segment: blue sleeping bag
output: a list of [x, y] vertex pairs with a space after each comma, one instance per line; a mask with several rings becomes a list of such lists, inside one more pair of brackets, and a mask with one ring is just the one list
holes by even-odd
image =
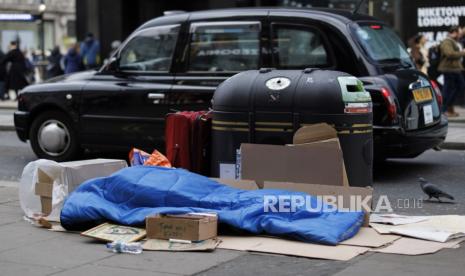
[[[363, 221], [363, 212], [312, 211], [304, 206], [298, 208], [293, 212], [265, 212], [264, 203], [265, 196], [307, 196], [303, 193], [283, 190], [268, 189], [248, 191], [234, 188], [219, 183], [206, 177], [180, 169], [145, 166], [137, 166], [123, 169], [108, 177], [92, 179], [79, 186], [66, 200], [61, 212], [61, 225], [68, 230], [86, 230], [101, 223], [109, 221], [124, 225], [139, 226], [145, 225], [146, 216], [158, 213], [163, 214], [177, 214], [191, 212], [216, 212], [221, 223], [256, 234], [264, 234], [287, 237], [307, 242], [335, 245], [340, 242], [353, 236], [357, 233]], [[311, 197], [312, 206], [316, 206], [317, 198]]]

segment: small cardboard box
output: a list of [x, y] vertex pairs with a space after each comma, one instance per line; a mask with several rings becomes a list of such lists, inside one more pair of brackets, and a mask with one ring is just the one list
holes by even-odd
[[217, 237], [217, 229], [218, 219], [216, 214], [190, 213], [191, 214], [173, 215], [160, 215], [148, 216], [146, 219], [146, 223], [147, 239], [173, 239], [195, 241], [204, 240]]
[[301, 127], [296, 133], [293, 140], [294, 144], [285, 146], [277, 145], [249, 144], [241, 144], [240, 157], [241, 162], [240, 167], [242, 179], [254, 179], [261, 188], [263, 185], [264, 181], [281, 181], [303, 183], [314, 183], [337, 186], [348, 186], [343, 157], [336, 130], [326, 123]]

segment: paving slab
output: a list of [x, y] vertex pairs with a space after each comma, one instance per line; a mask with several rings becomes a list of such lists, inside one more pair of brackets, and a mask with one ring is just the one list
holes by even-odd
[[337, 261], [321, 260], [304, 258], [283, 256], [267, 254], [256, 254], [254, 253], [241, 256], [231, 261], [224, 263], [204, 272], [199, 274], [204, 276], [215, 275], [245, 275], [247, 271], [253, 271], [253, 275], [266, 275], [270, 276], [275, 275], [330, 275], [339, 271], [349, 266], [350, 262]]
[[[21, 255], [16, 254], [9, 256], [11, 250], [22, 248], [29, 248], [40, 242], [60, 238], [60, 235], [58, 235], [49, 231], [32, 226], [29, 222], [22, 220], [22, 216], [6, 215], [0, 213], [0, 217], [6, 217], [11, 220], [21, 220], [11, 223], [0, 225], [0, 261], [9, 261], [16, 262]], [[35, 254], [38, 254], [43, 250], [35, 248], [36, 252]], [[41, 263], [33, 263], [36, 264], [41, 265]]]
[[[14, 246], [14, 249], [4, 251], [0, 253], [0, 261], [16, 262], [20, 262], [24, 264], [39, 265], [44, 265], [59, 268], [66, 269], [75, 267], [97, 261], [104, 258], [111, 257], [113, 253], [105, 249], [104, 244], [100, 243], [90, 242], [78, 235], [66, 233], [58, 233], [29, 226], [29, 233], [26, 237], [30, 241], [23, 241], [24, 237], [20, 237], [14, 238], [15, 234], [10, 234], [10, 246]], [[41, 241], [38, 238], [38, 233], [42, 233]], [[20, 244], [13, 245], [15, 241]], [[0, 232], [0, 238], [3, 238]], [[0, 231], [5, 232], [1, 228]]]
[[171, 273], [189, 275], [201, 272], [229, 261], [247, 253], [245, 252], [226, 250], [217, 249], [213, 252], [144, 252], [140, 255], [118, 254], [95, 263], [97, 265], [102, 265], [116, 268], [143, 269], [151, 272], [164, 273]]
[[388, 254], [372, 254], [361, 259], [352, 265], [336, 274], [334, 276], [349, 276], [372, 275], [383, 276], [402, 275], [423, 276], [434, 275], [449, 276], [464, 275], [465, 267], [465, 262], [458, 262], [457, 256], [465, 256], [465, 248], [462, 243], [462, 247], [458, 249], [445, 249], [435, 254], [418, 256], [411, 256]]
[[80, 276], [84, 275], [101, 276], [144, 276], [150, 275], [153, 276], [157, 276], [168, 275], [166, 276], [174, 275], [178, 275], [180, 274], [157, 273], [144, 270], [140, 270], [121, 268], [117, 268], [104, 266], [92, 265], [85, 265], [80, 267], [64, 270], [60, 272], [52, 275], [57, 276], [65, 275], [68, 276]]
[[0, 204], [2, 204], [14, 201], [18, 201], [18, 189], [15, 187], [11, 187], [1, 186], [1, 183], [0, 185]]
[[[31, 276], [36, 276], [49, 275], [56, 272], [59, 272], [60, 270], [56, 268], [44, 266], [32, 265], [22, 264], [18, 263], [4, 262], [0, 261], [0, 267], [1, 275], [16, 275], [20, 276], [24, 275]], [[92, 275], [94, 274], [90, 274], [88, 275]]]

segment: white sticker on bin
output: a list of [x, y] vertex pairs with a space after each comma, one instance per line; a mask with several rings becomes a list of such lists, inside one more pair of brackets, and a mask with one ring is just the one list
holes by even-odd
[[424, 121], [425, 125], [433, 122], [433, 116], [432, 105], [426, 105], [424, 106], [423, 107]]
[[219, 166], [219, 174], [220, 178], [225, 179], [235, 179], [236, 177], [236, 165], [234, 164], [224, 163], [220, 163]]

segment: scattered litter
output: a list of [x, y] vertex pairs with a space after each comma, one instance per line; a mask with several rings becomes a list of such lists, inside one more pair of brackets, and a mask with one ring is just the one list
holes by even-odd
[[40, 217], [46, 217], [48, 221], [59, 221], [59, 218], [62, 205], [67, 196], [79, 185], [89, 179], [97, 177], [107, 176], [118, 170], [127, 166], [126, 161], [122, 160], [106, 159], [94, 159], [59, 163], [49, 160], [40, 159], [27, 164], [23, 171], [19, 186], [19, 194], [20, 204], [26, 216], [33, 219]]
[[442, 249], [447, 248], [457, 248], [464, 239], [459, 239], [443, 243], [423, 240], [411, 238], [400, 238], [388, 246], [383, 248], [372, 249], [370, 250], [374, 252], [394, 254], [411, 255], [419, 255], [436, 253]]
[[188, 243], [182, 242], [176, 242], [171, 240], [153, 239], [148, 239], [143, 245], [143, 250], [156, 251], [212, 251], [219, 245], [220, 241], [219, 239], [209, 239], [197, 242], [192, 242]]
[[114, 241], [116, 242], [107, 243], [105, 247], [113, 251], [111, 252], [118, 253], [140, 254], [141, 254], [143, 250], [142, 245], [140, 242], [130, 242]]
[[129, 153], [129, 159], [131, 166], [141, 165], [152, 166], [157, 166], [170, 168], [171, 164], [167, 157], [160, 153], [159, 151], [155, 150], [150, 154], [146, 152], [136, 148], [133, 148]]
[[426, 220], [402, 225], [384, 225], [373, 223], [369, 224], [380, 234], [389, 233], [396, 234], [426, 240], [440, 242], [446, 242], [456, 238], [465, 236], [465, 216], [455, 215], [443, 215], [439, 216], [425, 216]]
[[143, 239], [146, 235], [146, 230], [144, 229], [133, 227], [118, 225], [107, 223], [105, 223], [86, 231], [81, 233], [81, 235], [109, 242], [132, 242], [137, 241]]
[[370, 223], [377, 223], [395, 225], [399, 225], [415, 223], [428, 220], [428, 216], [409, 216], [394, 214], [371, 214], [370, 217]]

